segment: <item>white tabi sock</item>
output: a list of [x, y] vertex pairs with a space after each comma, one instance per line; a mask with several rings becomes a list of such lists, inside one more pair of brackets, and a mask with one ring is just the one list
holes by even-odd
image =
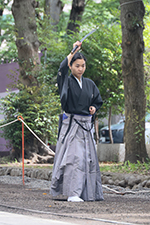
[[67, 201], [72, 202], [83, 202], [85, 201], [77, 196], [70, 196], [72, 197], [68, 197]]

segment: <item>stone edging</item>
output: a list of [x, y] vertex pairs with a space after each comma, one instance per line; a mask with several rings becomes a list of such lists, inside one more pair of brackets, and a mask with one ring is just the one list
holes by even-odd
[[[133, 189], [137, 189], [150, 188], [150, 176], [141, 175], [133, 174], [112, 173], [110, 173], [112, 172], [101, 172], [102, 184], [106, 184], [120, 186], [124, 188], [129, 187], [127, 188]], [[35, 178], [45, 180], [51, 181], [52, 173], [52, 169], [39, 169], [25, 168], [24, 171], [24, 175], [31, 178]], [[21, 168], [11, 167], [0, 167], [0, 176], [8, 175], [13, 176], [22, 176], [22, 170]]]
[[134, 174], [128, 174], [116, 173], [106, 172], [102, 172], [102, 176], [101, 174], [102, 179], [102, 183], [105, 184], [120, 186], [124, 188], [128, 188], [127, 187], [134, 190], [135, 189], [140, 189], [138, 190], [145, 188], [150, 188], [150, 176]]
[[[35, 169], [25, 168], [24, 171], [24, 176], [31, 177], [29, 178], [34, 178], [46, 180], [50, 181], [51, 179], [52, 173], [52, 169]], [[13, 176], [22, 176], [22, 170], [21, 168], [11, 167], [0, 167], [0, 176], [8, 175]]]

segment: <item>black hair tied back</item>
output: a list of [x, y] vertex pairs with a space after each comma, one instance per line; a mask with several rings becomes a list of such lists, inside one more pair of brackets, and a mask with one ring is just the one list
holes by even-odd
[[86, 62], [86, 58], [85, 57], [82, 53], [78, 52], [76, 53], [75, 54], [72, 59], [70, 63], [70, 66], [72, 66], [73, 62], [77, 60], [78, 59], [84, 59], [85, 63]]

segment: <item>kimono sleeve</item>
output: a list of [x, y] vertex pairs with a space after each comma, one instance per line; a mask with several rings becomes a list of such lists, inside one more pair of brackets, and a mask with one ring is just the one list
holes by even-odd
[[95, 84], [94, 85], [93, 95], [92, 104], [90, 104], [96, 108], [96, 111], [99, 110], [103, 103], [99, 90]]
[[68, 90], [68, 72], [69, 68], [68, 65], [68, 61], [67, 56], [62, 62], [60, 65], [57, 76], [57, 81], [60, 97], [62, 108], [64, 110], [67, 100]]

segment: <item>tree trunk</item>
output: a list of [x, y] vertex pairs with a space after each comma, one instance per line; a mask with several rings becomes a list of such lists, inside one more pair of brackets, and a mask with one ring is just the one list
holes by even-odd
[[45, 12], [47, 16], [48, 16], [50, 20], [52, 25], [55, 26], [59, 23], [59, 18], [63, 8], [64, 4], [63, 5], [62, 1], [58, 0], [45, 0]]
[[79, 32], [80, 24], [80, 23], [82, 20], [82, 16], [84, 11], [85, 5], [85, 0], [73, 0], [72, 5], [71, 13], [70, 14], [70, 18], [67, 28], [67, 34], [73, 34], [75, 32]]
[[94, 123], [95, 131], [96, 141], [97, 145], [99, 141], [99, 127], [98, 116], [96, 116]]
[[126, 151], [125, 156], [125, 161], [129, 160], [132, 163], [136, 163], [138, 159], [141, 162], [145, 161], [148, 157], [146, 150], [145, 141], [145, 102], [144, 81], [143, 58], [144, 45], [143, 36], [143, 19], [145, 11], [144, 5], [142, 1], [137, 1], [131, 0], [129, 1], [123, 0], [120, 1], [121, 13], [122, 39], [122, 69], [124, 84], [125, 106], [125, 129], [124, 133], [125, 137], [125, 147]]
[[108, 125], [109, 131], [110, 143], [113, 144], [113, 139], [111, 127], [111, 106], [109, 109], [109, 114]]
[[[3, 13], [3, 9], [0, 8], [0, 17], [2, 17]], [[0, 37], [1, 35], [1, 26], [0, 28]]]
[[[29, 160], [28, 163], [30, 162], [35, 163], [52, 163], [55, 153], [56, 146], [52, 145], [49, 145], [48, 148], [42, 144], [41, 143], [40, 141], [33, 137], [32, 138], [32, 143], [30, 140], [30, 144], [26, 142], [24, 144], [24, 158], [27, 160]], [[11, 159], [14, 160], [21, 161], [22, 157], [21, 151], [20, 150], [20, 146], [19, 148], [15, 147], [17, 148], [13, 148], [11, 152]], [[21, 142], [20, 145], [21, 147]]]
[[36, 77], [36, 72], [39, 68], [40, 62], [38, 50], [39, 46], [39, 43], [37, 35], [37, 29], [35, 15], [35, 9], [37, 5], [37, 2], [33, 0], [14, 0], [13, 2], [12, 9], [12, 13], [15, 21], [16, 33], [16, 43], [18, 51], [19, 64], [20, 74], [20, 81], [25, 85], [29, 86], [38, 85], [38, 83]]
[[[38, 87], [37, 75], [38, 77], [38, 72], [40, 68], [39, 49], [39, 43], [37, 35], [36, 16], [35, 8], [38, 7], [38, 2], [34, 0], [13, 0], [12, 11], [14, 17], [16, 32], [16, 44], [18, 51], [18, 55], [20, 75], [20, 82], [29, 87], [34, 86], [36, 86], [36, 91]], [[32, 141], [25, 142], [25, 157], [27, 158], [31, 158], [37, 154], [37, 160], [39, 161], [40, 156], [38, 155], [42, 155], [41, 158], [44, 154], [48, 157], [42, 158], [40, 159], [44, 161], [49, 160], [50, 160], [51, 154], [43, 148], [42, 144], [34, 137], [30, 137]], [[18, 159], [19, 161], [20, 153], [20, 148], [16, 149], [13, 150], [14, 157]]]

